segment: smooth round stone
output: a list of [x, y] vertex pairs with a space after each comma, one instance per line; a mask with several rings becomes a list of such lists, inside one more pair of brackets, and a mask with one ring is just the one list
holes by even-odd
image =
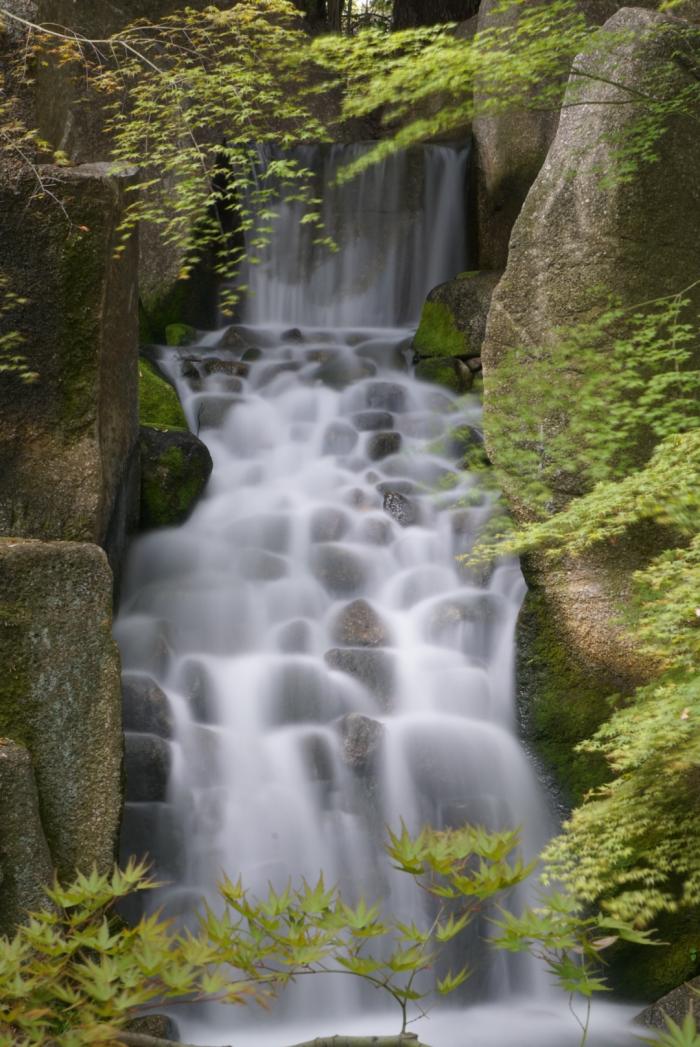
[[285, 653], [307, 653], [312, 649], [313, 635], [310, 623], [304, 619], [296, 619], [285, 624], [277, 631], [277, 645], [279, 650]]
[[358, 441], [358, 433], [354, 428], [341, 421], [335, 421], [328, 426], [324, 433], [322, 447], [322, 455], [345, 455], [351, 453]]
[[291, 328], [282, 333], [281, 338], [281, 342], [298, 343], [296, 344], [303, 343], [304, 339], [303, 333], [299, 328], [295, 327], [296, 328]]
[[337, 543], [326, 543], [318, 546], [312, 550], [310, 564], [312, 572], [319, 582], [331, 593], [337, 595], [351, 595], [358, 591], [366, 582], [367, 573], [365, 565], [356, 553]]
[[387, 411], [369, 410], [355, 413], [350, 420], [358, 431], [371, 431], [392, 429], [394, 425], [394, 419], [392, 414]]
[[371, 377], [376, 373], [377, 367], [372, 361], [339, 355], [320, 365], [312, 374], [313, 379], [338, 390], [342, 390], [351, 384], [364, 378]]
[[359, 539], [370, 544], [382, 546], [390, 544], [393, 537], [393, 529], [391, 523], [387, 520], [372, 516], [367, 518], [362, 521], [359, 531]]
[[350, 521], [348, 516], [343, 510], [331, 506], [320, 508], [314, 511], [311, 518], [309, 531], [311, 542], [335, 542], [342, 538], [348, 531], [350, 527]]
[[163, 738], [171, 738], [173, 731], [173, 725], [169, 702], [165, 693], [151, 677], [132, 674], [125, 674], [122, 679], [123, 719], [123, 729], [126, 731], [153, 734]]
[[389, 707], [394, 687], [395, 671], [393, 656], [384, 650], [365, 648], [333, 648], [325, 653], [324, 657], [329, 667], [347, 674], [354, 678], [376, 697], [385, 709]]
[[414, 525], [418, 522], [419, 516], [417, 506], [407, 497], [395, 490], [390, 490], [384, 496], [383, 508], [386, 512], [403, 527]]
[[202, 364], [205, 375], [223, 375], [244, 378], [248, 376], [249, 372], [249, 368], [247, 364], [238, 360], [215, 358], [205, 358]]
[[240, 360], [245, 363], [251, 363], [260, 360], [263, 356], [262, 350], [256, 347], [252, 347], [245, 350]]
[[402, 413], [407, 410], [408, 400], [406, 391], [402, 385], [384, 381], [379, 381], [368, 384], [365, 393], [365, 401], [367, 408], [376, 409], [393, 413]]
[[363, 599], [357, 599], [344, 607], [335, 618], [331, 632], [331, 636], [334, 642], [340, 645], [351, 647], [377, 647], [389, 645], [390, 641], [388, 628], [372, 605]]
[[342, 757], [345, 764], [357, 774], [363, 774], [369, 770], [379, 754], [384, 734], [384, 726], [373, 718], [354, 712], [346, 715], [338, 721], [337, 726], [342, 739]]
[[374, 461], [378, 461], [397, 453], [401, 449], [402, 441], [401, 433], [388, 431], [390, 432], [377, 432], [372, 434], [367, 441], [366, 453], [370, 460]]
[[130, 802], [142, 802], [165, 801], [168, 781], [172, 760], [170, 746], [166, 740], [156, 735], [129, 732], [125, 736], [125, 754], [124, 761], [126, 784], [126, 800]]

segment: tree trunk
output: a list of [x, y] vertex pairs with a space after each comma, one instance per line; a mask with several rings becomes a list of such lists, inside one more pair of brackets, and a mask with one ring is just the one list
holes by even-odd
[[327, 18], [329, 30], [333, 32], [340, 32], [342, 28], [342, 17], [344, 4], [344, 0], [328, 0], [327, 5]]
[[393, 15], [393, 29], [402, 29], [453, 21], [458, 22], [466, 20], [478, 12], [479, 0], [394, 0]]

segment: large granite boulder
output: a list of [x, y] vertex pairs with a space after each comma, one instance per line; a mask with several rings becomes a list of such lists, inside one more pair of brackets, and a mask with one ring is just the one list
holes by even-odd
[[35, 178], [25, 178], [18, 187], [0, 184], [0, 270], [7, 276], [12, 291], [27, 301], [0, 317], [0, 331], [17, 330], [25, 337], [19, 348], [38, 380], [27, 384], [17, 376], [3, 375], [0, 391], [0, 535], [105, 543], [121, 489], [125, 484], [137, 433], [137, 331], [136, 244], [133, 237], [118, 258], [114, 253], [122, 238], [118, 228], [124, 212], [127, 177], [114, 176], [108, 165], [98, 164], [66, 169], [41, 168], [43, 179], [60, 181], [59, 191], [69, 222], [53, 199], [46, 196], [29, 201], [36, 192]]
[[51, 859], [40, 819], [38, 797], [31, 757], [26, 748], [5, 738], [0, 739], [0, 934], [10, 935], [28, 911], [36, 911], [46, 904], [45, 888], [50, 885], [53, 875]]
[[[34, 767], [41, 820], [54, 866], [62, 877], [72, 878], [76, 870], [109, 869], [114, 859], [122, 796], [122, 765], [121, 700], [118, 651], [111, 635], [112, 576], [104, 553], [96, 545], [34, 541], [0, 538], [0, 665], [0, 734], [27, 747]], [[5, 787], [0, 792], [5, 810]]]

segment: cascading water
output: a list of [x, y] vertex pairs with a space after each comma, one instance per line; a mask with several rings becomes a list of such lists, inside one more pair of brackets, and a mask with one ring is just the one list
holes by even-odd
[[[513, 692], [514, 625], [525, 587], [516, 563], [504, 563], [482, 578], [455, 558], [468, 550], [490, 514], [491, 495], [458, 463], [479, 439], [479, 404], [413, 380], [406, 366], [411, 332], [427, 289], [467, 267], [463, 244], [466, 151], [435, 145], [370, 169], [354, 184], [324, 192], [324, 221], [343, 249], [334, 256], [315, 252], [294, 205], [281, 205], [274, 240], [259, 266], [251, 268], [244, 324], [207, 336], [184, 352], [163, 351], [161, 365], [176, 383], [190, 422], [211, 449], [215, 468], [205, 496], [183, 527], [146, 534], [132, 546], [117, 627], [126, 678], [144, 690], [154, 678], [168, 696], [174, 728], [168, 801], [148, 802], [148, 791], [126, 807], [126, 849], [150, 851], [173, 884], [157, 901], [184, 920], [224, 871], [258, 891], [320, 873], [350, 896], [382, 897], [389, 909], [420, 921], [423, 907], [407, 878], [391, 872], [381, 853], [383, 826], [478, 823], [494, 828], [522, 826], [524, 853], [536, 855], [551, 829], [544, 800], [515, 735]], [[489, 930], [483, 923], [462, 947], [477, 972], [469, 988], [470, 1009], [438, 1011], [419, 1031], [435, 1047], [499, 1044], [563, 1047], [577, 1042], [576, 1027], [544, 989], [541, 971], [530, 961], [496, 956], [483, 941]], [[189, 1037], [279, 1047], [313, 1033], [395, 1031], [397, 1018], [378, 1010], [351, 978], [333, 978], [328, 985], [296, 988], [262, 1024], [220, 1008], [192, 1020], [208, 1026]], [[327, 186], [340, 163], [356, 157], [359, 146], [304, 151], [302, 159]], [[601, 1045], [615, 1043], [615, 1021], [602, 1012]], [[162, 751], [165, 742], [138, 738], [138, 746]]]

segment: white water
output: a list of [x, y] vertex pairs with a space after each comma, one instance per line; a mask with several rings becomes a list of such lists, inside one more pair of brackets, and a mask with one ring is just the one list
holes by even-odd
[[[258, 891], [304, 876], [314, 881], [321, 869], [351, 897], [364, 893], [407, 919], [426, 920], [423, 903], [407, 878], [391, 871], [381, 852], [383, 826], [478, 823], [494, 828], [521, 827], [525, 856], [536, 855], [552, 830], [545, 802], [514, 731], [514, 626], [525, 586], [516, 563], [505, 563], [481, 580], [454, 558], [469, 549], [489, 515], [491, 496], [457, 464], [468, 444], [478, 439], [479, 405], [413, 380], [406, 368], [409, 326], [429, 286], [466, 266], [462, 243], [465, 155], [442, 146], [367, 173], [350, 193], [333, 190], [324, 205], [333, 233], [350, 235], [349, 252], [318, 260], [292, 207], [282, 208], [275, 245], [263, 268], [248, 275], [255, 292], [231, 350], [213, 333], [187, 351], [163, 353], [163, 364], [176, 382], [191, 425], [208, 442], [215, 468], [204, 499], [183, 527], [143, 535], [131, 550], [117, 632], [127, 673], [148, 675], [165, 688], [176, 722], [168, 803], [154, 805], [157, 827], [150, 849], [177, 881], [158, 901], [184, 920], [202, 895], [210, 897], [223, 870]], [[576, 1023], [531, 960], [496, 953], [487, 946], [488, 925], [482, 921], [460, 946], [461, 956], [476, 968], [462, 1001], [478, 1007], [439, 1010], [416, 1030], [434, 1047], [567, 1047], [578, 1042]], [[263, 1022], [220, 1007], [192, 1017], [188, 1038], [247, 1047], [277, 1047], [326, 1032], [393, 1032], [398, 1024], [349, 977], [295, 988]], [[379, 619], [352, 636], [338, 625], [345, 608], [361, 597]], [[593, 1044], [620, 1044], [623, 1012], [602, 1008]], [[350, 150], [335, 149], [316, 162], [325, 179]], [[377, 459], [372, 424], [395, 445]], [[233, 375], [246, 344], [260, 351], [259, 357]], [[127, 820], [143, 813], [138, 803], [128, 805]]]

